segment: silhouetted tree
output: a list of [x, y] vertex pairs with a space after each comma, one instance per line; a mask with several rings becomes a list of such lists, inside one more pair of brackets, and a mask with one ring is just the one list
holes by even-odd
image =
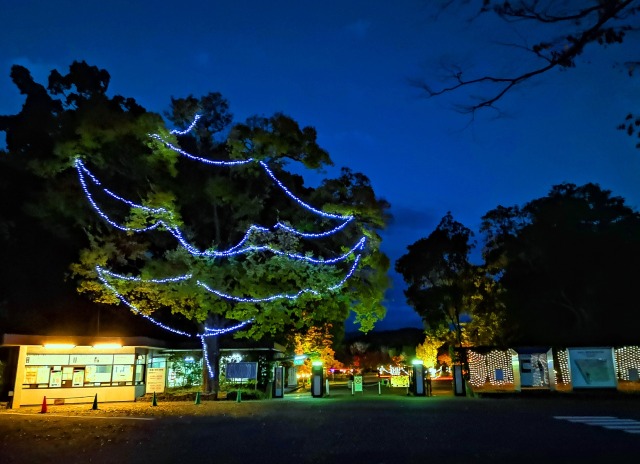
[[637, 308], [637, 274], [635, 270], [640, 259], [640, 215], [625, 204], [624, 200], [593, 184], [578, 186], [571, 184], [562, 184], [553, 187], [547, 196], [529, 202], [523, 206], [499, 207], [489, 212], [483, 217], [482, 230], [486, 235], [486, 243], [483, 254], [487, 265], [504, 290], [502, 297], [506, 307], [507, 329], [514, 342], [533, 344], [612, 344], [635, 343], [640, 314]]

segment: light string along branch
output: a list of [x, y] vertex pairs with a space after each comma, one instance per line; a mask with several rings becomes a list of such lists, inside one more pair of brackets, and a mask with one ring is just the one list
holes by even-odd
[[181, 131], [176, 129], [170, 131], [170, 134], [175, 135], [185, 135], [193, 130], [193, 129], [196, 125], [198, 121], [201, 117], [201, 115], [197, 114], [196, 114], [193, 121], [192, 122], [186, 129]]
[[[164, 214], [173, 219], [174, 215], [170, 210], [163, 208], [151, 208], [123, 198], [103, 187], [99, 179], [77, 158], [74, 162], [83, 191], [93, 209], [108, 223], [119, 230], [137, 233], [142, 233], [162, 227], [167, 231], [193, 256], [220, 258], [240, 255], [255, 252], [266, 251], [293, 259], [306, 261], [318, 264], [331, 264], [346, 260], [363, 242], [363, 236], [349, 252], [334, 259], [322, 259], [291, 253], [284, 252], [268, 245], [260, 246], [251, 245], [243, 248], [255, 232], [271, 232], [271, 230], [257, 225], [251, 225], [239, 243], [224, 251], [208, 250], [201, 250], [190, 243], [179, 228], [169, 225], [162, 219], [157, 219], [154, 224], [144, 227], [129, 227], [115, 221], [105, 212], [100, 207], [94, 199], [87, 185], [87, 177], [98, 187], [112, 198], [129, 206], [151, 214]], [[348, 221], [327, 232], [319, 234], [307, 234], [299, 233], [292, 228], [279, 222], [274, 228], [279, 228], [308, 237], [323, 237], [337, 232], [346, 226], [353, 218], [352, 216]]]
[[214, 372], [212, 368], [209, 360], [209, 356], [207, 346], [205, 339], [204, 334], [200, 334], [199, 337], [200, 338], [203, 351], [204, 359], [206, 363], [207, 369], [208, 374], [209, 372], [209, 377], [213, 379], [214, 377]]
[[[258, 303], [271, 302], [284, 299], [290, 300], [294, 300], [304, 294], [308, 293], [316, 295], [320, 295], [322, 291], [310, 287], [302, 289], [295, 293], [280, 293], [261, 298], [251, 298], [235, 296], [212, 288], [200, 280], [196, 280], [196, 284], [204, 289], [208, 292], [227, 300], [246, 303]], [[96, 269], [101, 281], [106, 282], [105, 276], [118, 280], [140, 283], [152, 283], [156, 284], [173, 283], [189, 280], [193, 277], [191, 273], [178, 276], [161, 279], [144, 279], [140, 277], [127, 276], [109, 271], [97, 265]], [[348, 272], [339, 282], [324, 289], [326, 291], [334, 291], [342, 287], [353, 274], [357, 268], [362, 254], [358, 252]], [[116, 296], [128, 306], [133, 307], [131, 303], [125, 300], [123, 296], [116, 291], [111, 284], [109, 288], [116, 292]], [[214, 333], [219, 333], [218, 329], [213, 329], [208, 331]], [[244, 321], [241, 326], [245, 325], [249, 321]], [[222, 333], [226, 333], [226, 329], [222, 329]], [[140, 312], [136, 307], [134, 312]], [[359, 249], [362, 250], [364, 243]]]
[[187, 152], [167, 141], [157, 134], [149, 134], [150, 137], [159, 141], [172, 150], [187, 158], [206, 164], [212, 165], [223, 166], [235, 166], [247, 164], [252, 163], [254, 160], [250, 158], [249, 159], [232, 161], [218, 161], [212, 160], [194, 155]]
[[[192, 335], [182, 331], [177, 330], [159, 322], [153, 318], [144, 314], [137, 306], [130, 302], [112, 285], [108, 281], [105, 276], [108, 276], [120, 280], [135, 282], [154, 283], [158, 284], [184, 281], [189, 279], [193, 276], [189, 273], [182, 276], [159, 279], [142, 279], [138, 277], [134, 277], [126, 276], [112, 272], [97, 265], [95, 269], [101, 282], [122, 302], [136, 313], [146, 318], [151, 322], [164, 329], [180, 335], [191, 337]], [[210, 328], [205, 326], [205, 332], [197, 335], [201, 337], [217, 336], [237, 330], [253, 322], [253, 317], [230, 327], [221, 329], [217, 328]]]
[[[304, 294], [312, 294], [318, 296], [322, 294], [323, 290], [320, 290], [312, 288], [305, 288], [293, 293], [280, 293], [261, 298], [238, 297], [212, 288], [198, 279], [197, 284], [198, 285], [207, 291], [221, 298], [242, 303], [262, 303], [285, 299], [290, 300], [296, 300]], [[333, 285], [326, 287], [323, 291], [335, 291], [344, 286], [346, 282], [353, 274], [358, 267], [361, 256], [361, 254], [357, 254], [349, 271], [344, 278], [337, 283]]]
[[234, 331], [240, 329], [248, 324], [252, 323], [255, 320], [252, 318], [247, 320], [246, 320], [235, 325], [227, 328], [222, 329], [210, 328], [205, 326], [205, 333], [199, 336], [203, 337], [216, 336]]
[[[200, 251], [188, 242], [179, 228], [168, 224], [165, 220], [156, 218], [154, 224], [138, 228], [128, 227], [113, 220], [102, 210], [94, 199], [87, 184], [87, 178], [97, 187], [101, 188], [104, 193], [115, 200], [133, 208], [139, 209], [151, 215], [166, 215], [169, 219], [174, 220], [173, 212], [164, 208], [150, 208], [128, 200], [103, 187], [100, 181], [86, 168], [78, 156], [74, 162], [81, 186], [91, 206], [105, 221], [118, 230], [141, 233], [162, 227], [175, 237], [184, 248], [193, 255], [212, 257], [232, 256], [257, 251], [269, 251], [292, 259], [308, 261], [314, 264], [335, 264], [346, 259], [355, 253], [355, 258], [347, 274], [336, 284], [326, 287], [323, 291], [334, 291], [342, 287], [357, 269], [366, 241], [364, 236], [346, 253], [336, 258], [328, 259], [317, 259], [297, 254], [283, 252], [267, 245], [263, 246], [250, 245], [244, 246], [255, 232], [271, 232], [271, 230], [257, 225], [250, 226], [240, 242], [226, 251]], [[193, 274], [187, 274], [164, 278], [144, 279], [140, 277], [127, 276], [96, 266], [95, 270], [101, 283], [135, 313], [142, 316], [159, 327], [171, 332], [189, 337], [193, 335], [164, 324], [145, 314], [118, 291], [109, 279], [141, 283], [165, 284], [182, 282], [193, 278]], [[354, 216], [327, 213], [317, 209], [306, 203], [292, 193], [275, 175], [263, 161], [259, 161], [260, 166], [284, 193], [305, 209], [323, 218], [343, 221], [339, 225], [328, 231], [316, 233], [302, 232], [279, 221], [272, 229], [280, 228], [290, 233], [309, 238], [320, 238], [339, 232], [354, 220]], [[294, 300], [306, 293], [320, 295], [322, 291], [312, 288], [306, 288], [291, 294], [281, 293], [262, 298], [244, 298], [231, 295], [211, 288], [198, 279], [197, 284], [207, 291], [220, 297], [239, 302], [259, 303], [285, 299]], [[169, 148], [190, 159], [211, 165], [234, 166], [250, 163], [253, 159], [234, 161], [214, 161], [192, 155], [171, 144], [155, 133], [151, 137], [162, 142]], [[197, 335], [201, 340], [207, 365], [212, 376], [205, 340], [208, 336], [216, 336], [239, 329], [253, 322], [252, 318], [227, 328], [221, 329], [205, 327], [205, 332]], [[183, 131], [175, 130], [169, 132], [174, 135], [184, 135], [193, 130], [201, 116], [197, 115], [191, 125]]]
[[[273, 180], [280, 189], [288, 196], [306, 209], [322, 217], [341, 220], [350, 221], [353, 219], [353, 215], [343, 215], [325, 212], [317, 209], [306, 203], [294, 194], [277, 178], [273, 172], [264, 161], [257, 161], [258, 163]], [[226, 161], [216, 161], [194, 155], [187, 152], [174, 145], [163, 138], [158, 134], [149, 134], [149, 136], [159, 141], [172, 150], [190, 159], [198, 161], [207, 164], [225, 166], [233, 166], [241, 164], [246, 164], [256, 162], [252, 157], [244, 160]], [[194, 128], [201, 115], [196, 115], [194, 120], [187, 130], [183, 131], [170, 132], [184, 135]]]
[[135, 313], [143, 317], [159, 327], [170, 332], [180, 335], [191, 337], [192, 335], [186, 332], [175, 329], [160, 322], [150, 316], [145, 314], [135, 305], [130, 302], [112, 285], [109, 282], [105, 277], [105, 274], [109, 274], [104, 269], [99, 266], [95, 267], [99, 279], [105, 287], [111, 291], [120, 301], [131, 309]]

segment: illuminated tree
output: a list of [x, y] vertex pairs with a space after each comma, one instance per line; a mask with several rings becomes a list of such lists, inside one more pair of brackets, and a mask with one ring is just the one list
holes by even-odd
[[427, 335], [424, 342], [416, 347], [416, 357], [423, 361], [425, 368], [435, 368], [436, 364], [437, 364], [438, 350], [443, 343], [440, 339]]
[[[351, 298], [344, 290], [345, 284], [355, 274], [367, 242], [366, 235], [358, 237], [339, 254], [329, 257], [315, 257], [312, 249], [302, 247], [304, 240], [324, 240], [331, 245], [332, 237], [350, 227], [358, 228], [355, 216], [318, 210], [302, 200], [284, 185], [265, 161], [248, 157], [218, 161], [209, 160], [182, 150], [168, 137], [185, 132], [174, 131], [168, 135], [152, 134], [152, 138], [192, 161], [225, 168], [246, 168], [252, 176], [257, 176], [256, 170], [263, 171], [283, 195], [309, 213], [302, 228], [296, 228], [288, 222], [278, 221], [270, 228], [254, 223], [247, 226], [243, 236], [237, 241], [220, 249], [216, 244], [209, 248], [199, 247], [187, 234], [182, 219], [165, 194], [149, 196], [152, 202], [145, 204], [132, 202], [103, 187], [101, 181], [77, 158], [75, 162], [80, 182], [91, 206], [113, 227], [127, 233], [164, 233], [172, 236], [179, 244], [179, 248], [165, 253], [161, 260], [151, 254], [137, 276], [108, 270], [104, 265], [110, 261], [123, 266], [121, 254], [106, 256], [103, 251], [119, 252], [118, 247], [107, 247], [102, 243], [85, 254], [81, 265], [74, 268], [78, 274], [90, 272], [86, 264], [98, 261], [94, 268], [101, 286], [89, 276], [82, 281], [81, 291], [89, 291], [105, 302], [121, 302], [157, 325], [175, 333], [189, 336], [188, 332], [161, 322], [151, 315], [164, 306], [171, 307], [172, 311], [204, 323], [199, 335], [206, 353], [208, 348], [207, 339], [243, 327], [247, 335], [259, 338], [265, 334], [281, 332], [287, 327], [302, 328], [321, 318], [346, 319], [345, 311]], [[112, 219], [93, 197], [92, 188], [108, 198], [132, 208], [128, 218], [119, 222]], [[271, 134], [276, 127], [273, 121], [268, 127], [263, 124], [261, 135]], [[225, 320], [236, 321], [229, 326], [210, 326]], [[133, 257], [138, 261], [146, 261], [138, 252]], [[252, 137], [250, 147], [256, 147], [256, 140]], [[161, 198], [162, 203], [154, 203], [155, 198]], [[212, 377], [217, 377], [208, 364]], [[278, 206], [281, 213], [288, 209]], [[213, 345], [215, 358], [217, 345]], [[174, 270], [169, 276], [168, 269]]]
[[[302, 177], [287, 172], [286, 163], [301, 163], [304, 168], [319, 169], [331, 163], [328, 154], [317, 145], [315, 129], [301, 128], [289, 117], [254, 118], [231, 127], [227, 103], [217, 94], [173, 101], [171, 118], [178, 126], [198, 110], [202, 119], [184, 130], [168, 131], [160, 117], [146, 112], [131, 99], [106, 97], [109, 74], [85, 63], [73, 63], [67, 76], [53, 71], [48, 89], [35, 83], [24, 68], [14, 67], [11, 76], [28, 98], [21, 114], [0, 118], [0, 129], [5, 130], [11, 159], [22, 162], [19, 171], [33, 176], [34, 184], [47, 183], [39, 205], [40, 214], [56, 218], [57, 229], [73, 231], [81, 240], [69, 242], [82, 251], [72, 268], [79, 291], [98, 303], [123, 304], [156, 325], [179, 335], [199, 336], [204, 341], [217, 341], [217, 335], [242, 327], [240, 335], [255, 338], [309, 327], [318, 322], [344, 321], [352, 309], [363, 329], [368, 331], [384, 313], [381, 303], [386, 285], [387, 258], [378, 250], [380, 238], [377, 232], [385, 223], [386, 202], [376, 199], [366, 177], [345, 170], [340, 178], [327, 180], [316, 189], [305, 188]], [[37, 134], [37, 144], [29, 141], [28, 132]], [[79, 186], [85, 195], [78, 197]]]
[[335, 352], [333, 348], [333, 342], [334, 336], [332, 333], [332, 324], [328, 323], [318, 327], [311, 327], [304, 333], [298, 333], [294, 334], [294, 352], [298, 355], [308, 354], [303, 366], [299, 366], [299, 373], [310, 374], [312, 361], [317, 360], [322, 361], [324, 368], [341, 367], [341, 363], [335, 360]]

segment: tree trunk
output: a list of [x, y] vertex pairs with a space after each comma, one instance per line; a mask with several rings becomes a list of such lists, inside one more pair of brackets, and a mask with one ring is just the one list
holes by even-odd
[[[203, 347], [203, 389], [206, 393], [210, 393], [217, 397], [219, 390], [219, 380], [220, 370], [219, 366], [220, 356], [219, 341], [217, 336], [213, 336], [209, 337], [204, 337], [203, 341], [206, 347]], [[211, 367], [211, 371], [209, 370], [209, 366]]]

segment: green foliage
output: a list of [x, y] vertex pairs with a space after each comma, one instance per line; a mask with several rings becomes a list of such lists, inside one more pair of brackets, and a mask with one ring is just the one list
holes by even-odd
[[[435, 230], [426, 238], [421, 239], [408, 247], [408, 253], [402, 256], [396, 263], [396, 269], [410, 286], [405, 292], [408, 302], [423, 319], [430, 334], [437, 332], [444, 343], [447, 338], [442, 329], [451, 326], [456, 338], [448, 341], [454, 344], [489, 344], [498, 343], [502, 336], [500, 328], [503, 318], [503, 309], [497, 297], [500, 291], [500, 286], [486, 271], [484, 267], [471, 264], [468, 257], [475, 244], [470, 241], [473, 235], [471, 231], [453, 219], [450, 213], [447, 213]], [[461, 319], [464, 316], [470, 316], [472, 321], [463, 327]]]
[[[189, 331], [210, 320], [226, 321], [255, 320], [240, 336], [260, 338], [267, 334], [280, 334], [330, 321], [343, 322], [353, 310], [364, 331], [385, 314], [381, 303], [387, 284], [388, 259], [380, 251], [379, 229], [385, 226], [388, 203], [377, 199], [365, 175], [344, 170], [341, 178], [328, 180], [318, 189], [305, 188], [303, 178], [285, 170], [287, 163], [296, 162], [316, 171], [332, 163], [328, 153], [318, 145], [315, 128], [301, 127], [291, 118], [280, 113], [269, 118], [255, 117], [234, 126], [227, 101], [218, 93], [172, 100], [168, 120], [181, 127], [187, 126], [197, 112], [202, 117], [192, 134], [170, 134], [160, 116], [146, 111], [130, 98], [106, 96], [110, 77], [106, 71], [75, 61], [65, 76], [53, 70], [47, 88], [33, 81], [28, 69], [14, 65], [11, 78], [27, 99], [20, 114], [0, 117], [0, 129], [7, 134], [8, 156], [1, 158], [3, 179], [22, 200], [20, 208], [4, 207], [0, 214], [0, 235], [18, 239], [16, 225], [25, 217], [57, 237], [71, 253], [60, 260], [76, 284], [79, 293], [98, 303], [116, 305], [122, 302], [97, 279], [96, 266], [147, 279], [192, 273], [191, 280], [168, 285], [112, 280], [111, 284], [144, 315], [182, 316]], [[254, 163], [233, 168], [207, 166], [182, 157], [148, 134], [156, 134], [187, 151], [206, 158], [224, 160], [252, 158], [265, 161], [293, 194], [327, 211], [355, 214], [357, 219], [336, 236], [306, 242], [280, 230], [272, 236], [253, 234], [251, 243], [258, 246], [268, 243], [280, 250], [305, 255], [331, 257], [348, 251], [364, 233], [368, 238], [367, 251], [358, 272], [343, 289], [318, 295], [306, 294], [295, 301], [286, 300], [260, 304], [234, 303], [217, 297], [195, 284], [199, 280], [212, 287], [236, 296], [260, 298], [275, 293], [295, 293], [302, 288], [327, 288], [341, 281], [353, 261], [337, 266], [318, 266], [272, 254], [255, 252], [240, 256], [216, 259], [190, 256], [165, 229], [142, 234], [121, 232], [107, 225], [85, 200], [72, 163], [79, 156], [108, 190], [135, 203], [166, 210], [156, 214], [123, 205], [97, 189], [92, 190], [96, 203], [119, 222], [141, 228], [162, 219], [168, 227], [181, 227], [189, 241], [201, 249], [220, 250], [236, 245], [252, 223], [268, 226], [285, 221], [309, 231], [333, 227], [335, 222], [318, 218], [296, 204]]]
[[185, 360], [185, 357], [183, 353], [171, 353], [167, 359], [168, 367], [174, 371], [177, 377], [181, 378], [185, 383], [179, 387], [182, 389], [188, 389], [194, 386], [200, 385], [202, 381], [202, 358], [198, 356], [192, 355], [190, 361]]

